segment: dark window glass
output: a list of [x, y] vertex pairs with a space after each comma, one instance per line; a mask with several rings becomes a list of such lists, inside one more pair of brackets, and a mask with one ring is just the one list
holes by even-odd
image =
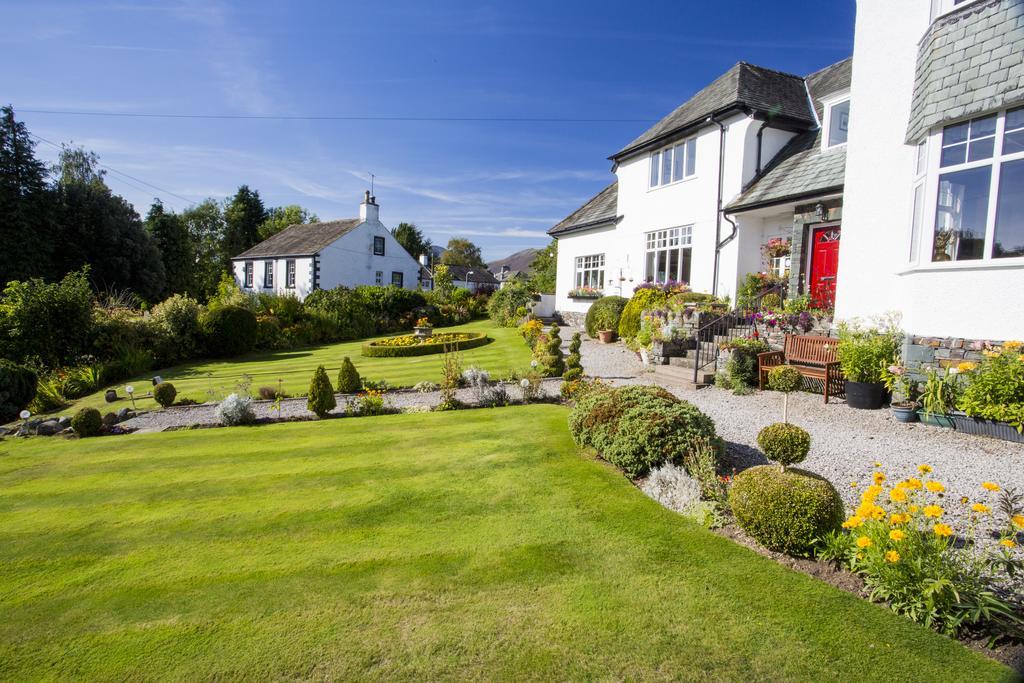
[[373, 245], [373, 251], [374, 255], [385, 255], [385, 241], [384, 237], [376, 236], [375, 235]]
[[973, 161], [991, 158], [993, 156], [995, 137], [988, 137], [980, 140], [973, 140], [970, 144], [968, 156], [968, 161]]
[[295, 288], [296, 270], [296, 264], [294, 260], [288, 260], [286, 263], [286, 288]]
[[1024, 152], [1024, 108], [1020, 108], [1006, 112], [1006, 116], [1004, 137], [1003, 142], [1003, 154], [1011, 154]]
[[1001, 167], [996, 214], [993, 256], [999, 258], [1024, 256], [1024, 159], [1003, 163]]
[[969, 128], [969, 122], [961, 123], [945, 127], [943, 131], [943, 138], [942, 142], [943, 146], [964, 142], [967, 140]]
[[989, 166], [940, 175], [936, 211], [933, 254], [933, 261], [957, 261], [983, 258], [991, 171]]
[[972, 120], [970, 123], [970, 136], [971, 140], [981, 137], [994, 135], [996, 128], [996, 120], [997, 118], [994, 114], [989, 116]]
[[942, 167], [964, 163], [966, 159], [967, 143], [963, 143], [947, 147], [943, 147], [941, 152], [940, 163]]
[[274, 261], [268, 261], [265, 264], [264, 286], [266, 288], [272, 288], [274, 284], [273, 280], [274, 270]]
[[250, 289], [253, 285], [253, 280], [254, 264], [251, 262], [246, 262], [244, 265], [244, 286]]
[[396, 286], [401, 287], [404, 285], [404, 274], [399, 271], [393, 271], [391, 278], [391, 283]]

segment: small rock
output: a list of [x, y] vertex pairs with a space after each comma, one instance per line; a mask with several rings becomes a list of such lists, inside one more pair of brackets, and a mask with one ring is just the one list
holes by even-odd
[[107, 412], [102, 418], [102, 424], [107, 427], [113, 426], [118, 423], [118, 416], [112, 412]]
[[117, 412], [117, 416], [118, 422], [128, 419], [133, 416], [132, 412], [128, 407], [123, 407]]
[[74, 434], [74, 430], [70, 426], [65, 428], [58, 432], [58, 434], [63, 436], [67, 435], [71, 435]]
[[38, 425], [35, 432], [37, 435], [44, 436], [51, 436], [57, 433], [61, 429], [58, 420], [49, 420]]
[[63, 416], [57, 419], [59, 425], [62, 430], [70, 426], [71, 422], [71, 418], [67, 416]]

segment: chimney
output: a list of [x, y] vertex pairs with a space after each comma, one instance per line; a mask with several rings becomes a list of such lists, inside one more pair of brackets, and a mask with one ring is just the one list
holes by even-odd
[[371, 196], [369, 191], [365, 191], [364, 199], [360, 206], [360, 220], [367, 222], [379, 222], [379, 207], [374, 196]]
[[419, 259], [419, 263], [424, 267], [429, 267], [429, 260], [428, 255], [425, 253], [420, 255]]

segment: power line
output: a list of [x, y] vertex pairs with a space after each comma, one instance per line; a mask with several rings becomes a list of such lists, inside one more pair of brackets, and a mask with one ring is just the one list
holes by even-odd
[[494, 123], [651, 123], [657, 119], [595, 118], [533, 117], [485, 117], [463, 116], [393, 116], [371, 115], [257, 115], [123, 112], [110, 112], [32, 109], [18, 109], [23, 113], [50, 115], [138, 118], [229, 120], [325, 121], [354, 121], [409, 122], [471, 122]]

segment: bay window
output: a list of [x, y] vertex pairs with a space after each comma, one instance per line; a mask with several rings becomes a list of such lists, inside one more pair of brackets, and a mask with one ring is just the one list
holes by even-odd
[[673, 183], [695, 175], [696, 163], [696, 137], [686, 140], [652, 153], [650, 165], [650, 187], [655, 188]]
[[691, 261], [692, 225], [650, 232], [646, 233], [646, 260], [645, 281], [663, 284], [669, 282], [690, 282]]
[[588, 288], [599, 290], [603, 290], [605, 282], [605, 254], [595, 254], [597, 255], [580, 256], [575, 258], [575, 280], [575, 289]]

